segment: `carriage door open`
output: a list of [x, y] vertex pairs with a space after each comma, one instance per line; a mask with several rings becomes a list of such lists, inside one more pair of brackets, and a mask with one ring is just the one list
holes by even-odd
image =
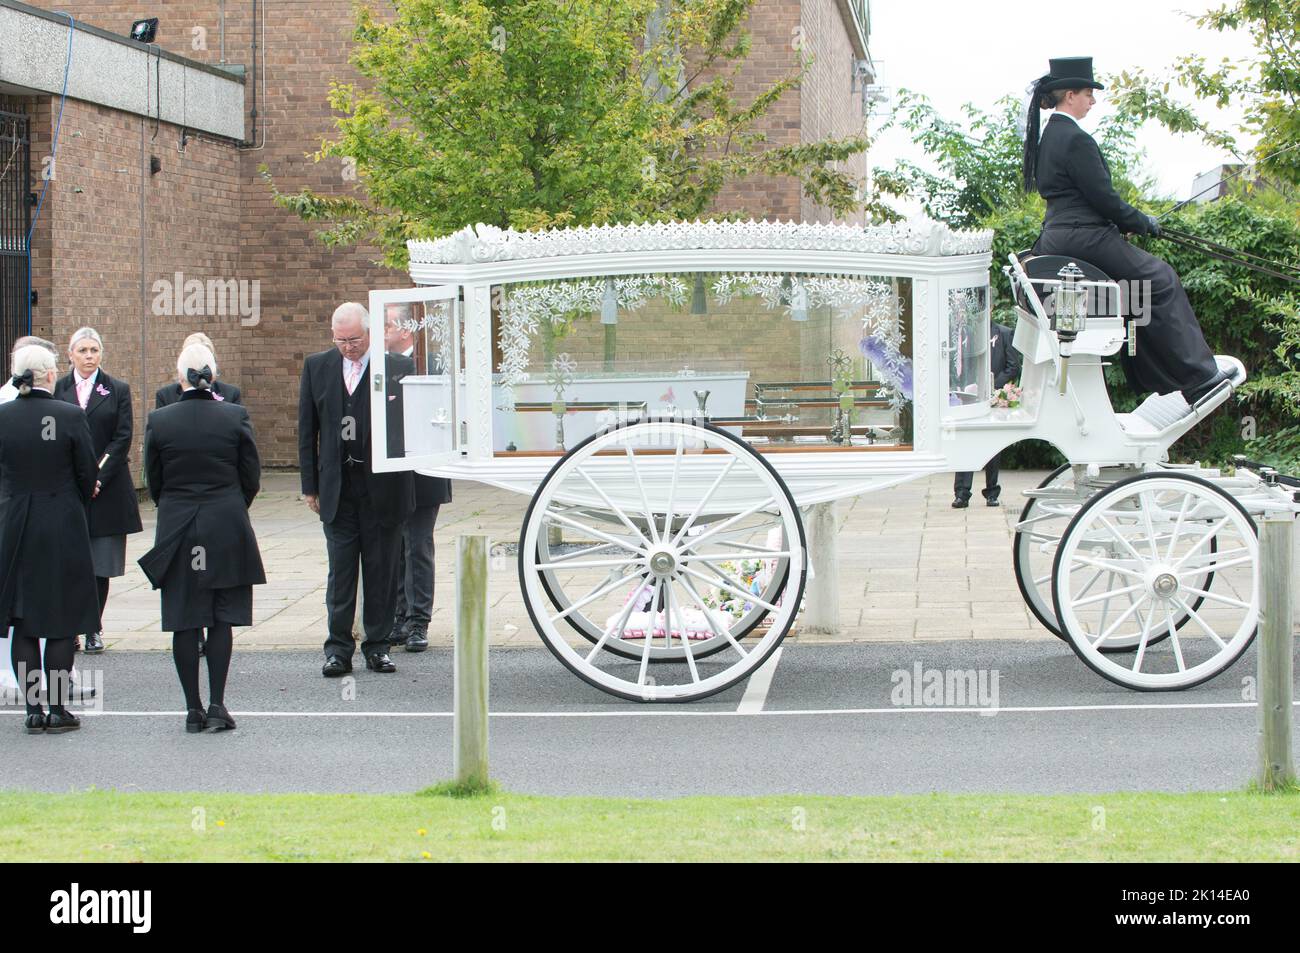
[[443, 285], [411, 289], [369, 292], [371, 354], [369, 372], [371, 422], [385, 421], [371, 428], [373, 471], [387, 472], [433, 468], [460, 457], [463, 443], [461, 393], [457, 385], [463, 366], [459, 285]]
[[990, 303], [987, 281], [979, 284], [946, 287], [942, 307], [946, 322], [945, 335], [940, 344], [944, 404], [942, 416], [949, 419], [983, 416], [989, 412], [992, 389], [990, 350]]

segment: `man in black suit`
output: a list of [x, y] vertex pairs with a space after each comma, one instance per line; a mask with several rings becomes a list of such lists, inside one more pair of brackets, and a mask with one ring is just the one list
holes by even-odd
[[[240, 388], [233, 384], [215, 379], [211, 386], [211, 393], [214, 400], [238, 405], [242, 404]], [[155, 396], [155, 410], [180, 401], [183, 391], [182, 385], [177, 381], [159, 387]], [[215, 362], [215, 350], [210, 338], [202, 332], [194, 332], [187, 337], [182, 345], [182, 351], [194, 344], [199, 344], [211, 351]], [[211, 369], [214, 375], [218, 374], [218, 369], [214, 363]]]
[[[1012, 346], [1013, 334], [1011, 328], [992, 322], [989, 341], [990, 365], [993, 376], [993, 389], [997, 390], [1018, 378], [1022, 368], [1021, 354]], [[985, 488], [982, 493], [989, 507], [999, 506], [1000, 486], [998, 482], [1000, 469], [1000, 454], [994, 456], [984, 468]], [[973, 472], [959, 472], [955, 474], [953, 508], [967, 508], [972, 494]]]
[[324, 647], [326, 661], [321, 673], [330, 678], [350, 673], [355, 643], [352, 635], [359, 566], [364, 587], [363, 625], [365, 637], [361, 647], [368, 668], [379, 673], [396, 671], [387, 651], [394, 615], [402, 527], [415, 505], [411, 472], [377, 473], [372, 468], [370, 394], [371, 386], [383, 387], [389, 412], [386, 424], [390, 445], [396, 433], [400, 449], [401, 390], [395, 379], [414, 369], [409, 359], [387, 354], [388, 381], [371, 372], [368, 315], [364, 306], [351, 302], [338, 306], [331, 320], [335, 348], [308, 356], [304, 364], [299, 399], [299, 450], [302, 491], [309, 507], [320, 516], [327, 543], [329, 572], [326, 598], [329, 634]]
[[[1023, 182], [1026, 191], [1038, 191], [1047, 202], [1042, 232], [1033, 248], [1035, 254], [1064, 256], [1089, 262], [1123, 285], [1149, 288], [1144, 314], [1135, 316], [1139, 343], [1136, 355], [1121, 354], [1121, 362], [1130, 386], [1139, 393], [1181, 391], [1188, 404], [1194, 404], [1228, 377], [1217, 365], [1174, 268], [1130, 243], [1120, 233], [1160, 236], [1158, 221], [1124, 201], [1115, 191], [1107, 165], [1095, 140], [1078, 125], [1095, 103], [1093, 91], [1104, 88], [1093, 80], [1092, 57], [1050, 59], [1050, 71], [1036, 82], [1030, 103], [1024, 147]], [[1039, 137], [1039, 109], [1055, 109]], [[1135, 309], [1132, 299], [1126, 304], [1131, 315]]]
[[[398, 587], [395, 619], [391, 641], [393, 645], [403, 645], [407, 652], [420, 652], [428, 649], [428, 632], [434, 600], [434, 530], [440, 505], [451, 501], [451, 484], [449, 480], [414, 474], [415, 508], [404, 526], [402, 548], [398, 566]], [[428, 361], [428, 355], [416, 355], [415, 324], [412, 304], [387, 305], [385, 332], [385, 350], [419, 363], [421, 357]]]

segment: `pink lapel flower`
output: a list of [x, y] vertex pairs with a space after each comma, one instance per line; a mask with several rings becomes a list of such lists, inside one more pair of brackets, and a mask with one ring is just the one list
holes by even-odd
[[214, 391], [212, 396], [214, 400], [219, 401], [224, 401], [225, 399], [221, 394]]
[[105, 388], [101, 383], [97, 383], [95, 389], [98, 394], [105, 397], [109, 395], [110, 391]]

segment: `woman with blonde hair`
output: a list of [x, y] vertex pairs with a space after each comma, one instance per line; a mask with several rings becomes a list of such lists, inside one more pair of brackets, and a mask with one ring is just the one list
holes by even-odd
[[89, 654], [103, 652], [103, 614], [108, 596], [110, 579], [125, 574], [126, 535], [142, 531], [136, 490], [129, 465], [134, 423], [132, 396], [127, 381], [109, 376], [102, 368], [103, 342], [95, 328], [81, 327], [71, 335], [68, 351], [73, 369], [55, 385], [54, 397], [80, 407], [90, 428], [98, 470], [98, 479], [89, 510], [89, 527], [99, 598], [99, 612], [96, 625], [86, 631], [85, 651]]
[[[197, 342], [182, 350], [177, 366], [182, 395], [178, 402], [152, 412], [147, 420], [144, 455], [149, 492], [158, 507], [155, 546], [138, 561], [154, 588], [161, 588], [162, 628], [173, 633], [174, 660], [187, 705], [186, 731], [235, 729], [235, 722], [225, 706], [224, 692], [233, 649], [233, 627], [252, 625], [252, 586], [266, 582], [257, 542], [247, 511], [260, 487], [260, 462], [251, 423], [244, 407], [215, 399], [212, 388], [214, 360], [210, 350]], [[200, 642], [205, 628], [210, 704], [205, 713], [199, 691]]]
[[[97, 473], [91, 435], [84, 413], [52, 398], [57, 374], [55, 357], [40, 345], [29, 345], [14, 353], [11, 382], [18, 392], [17, 399], [0, 406], [0, 630], [12, 626], [11, 655], [14, 670], [25, 693], [26, 713], [24, 728], [29, 733], [62, 733], [80, 728], [80, 720], [67, 710], [75, 636], [92, 630], [99, 611], [86, 509], [96, 486]], [[47, 685], [49, 714], [44, 713], [39, 696], [42, 672]], [[39, 641], [46, 639], [43, 657]]]

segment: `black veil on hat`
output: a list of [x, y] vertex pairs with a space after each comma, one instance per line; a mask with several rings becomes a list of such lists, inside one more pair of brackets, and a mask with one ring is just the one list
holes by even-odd
[[1022, 177], [1023, 187], [1026, 192], [1036, 191], [1036, 165], [1040, 125], [1039, 113], [1041, 109], [1053, 108], [1053, 103], [1046, 95], [1059, 90], [1090, 89], [1105, 89], [1094, 78], [1092, 57], [1062, 57], [1049, 59], [1049, 72], [1033, 82], [1029, 88], [1030, 98], [1027, 114], [1022, 166]]

